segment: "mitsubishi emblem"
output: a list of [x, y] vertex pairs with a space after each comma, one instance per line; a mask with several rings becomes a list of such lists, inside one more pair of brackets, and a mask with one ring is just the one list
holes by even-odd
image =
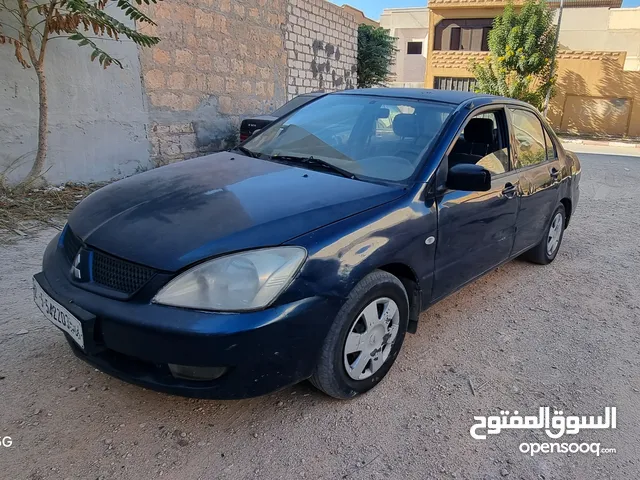
[[70, 272], [73, 277], [78, 280], [82, 280], [82, 276], [80, 268], [79, 268], [81, 260], [81, 255], [82, 254], [78, 253], [75, 258]]

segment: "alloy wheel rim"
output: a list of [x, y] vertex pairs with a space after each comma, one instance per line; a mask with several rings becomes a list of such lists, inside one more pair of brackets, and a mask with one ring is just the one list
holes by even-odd
[[547, 244], [547, 255], [552, 256], [555, 252], [559, 245], [562, 233], [562, 213], [557, 213], [552, 222], [549, 230]]
[[348, 333], [343, 350], [344, 364], [347, 374], [354, 380], [364, 380], [375, 374], [387, 361], [398, 334], [399, 328], [400, 313], [397, 305], [391, 298], [383, 297], [373, 301], [357, 316]]

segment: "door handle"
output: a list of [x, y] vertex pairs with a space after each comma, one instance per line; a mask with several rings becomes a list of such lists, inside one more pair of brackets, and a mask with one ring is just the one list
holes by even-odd
[[553, 166], [550, 170], [550, 175], [554, 180], [558, 179], [559, 175], [560, 175], [560, 171], [554, 167]]
[[507, 183], [506, 183], [504, 188], [502, 191], [503, 196], [510, 199], [516, 197], [518, 191], [517, 186], [509, 182]]

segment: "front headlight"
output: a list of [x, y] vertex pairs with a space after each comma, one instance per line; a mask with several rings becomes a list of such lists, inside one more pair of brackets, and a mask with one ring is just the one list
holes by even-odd
[[279, 247], [234, 254], [209, 261], [199, 265], [182, 274], [167, 284], [153, 299], [154, 303], [185, 308], [216, 311], [242, 311], [255, 310], [267, 307], [288, 285], [306, 258], [306, 250], [299, 247]]

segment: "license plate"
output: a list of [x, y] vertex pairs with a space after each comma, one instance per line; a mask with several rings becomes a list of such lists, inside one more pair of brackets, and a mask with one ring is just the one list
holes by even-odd
[[46, 293], [34, 278], [33, 283], [34, 301], [46, 318], [50, 320], [55, 326], [69, 334], [74, 341], [84, 350], [84, 339], [82, 326], [81, 322], [68, 311]]

